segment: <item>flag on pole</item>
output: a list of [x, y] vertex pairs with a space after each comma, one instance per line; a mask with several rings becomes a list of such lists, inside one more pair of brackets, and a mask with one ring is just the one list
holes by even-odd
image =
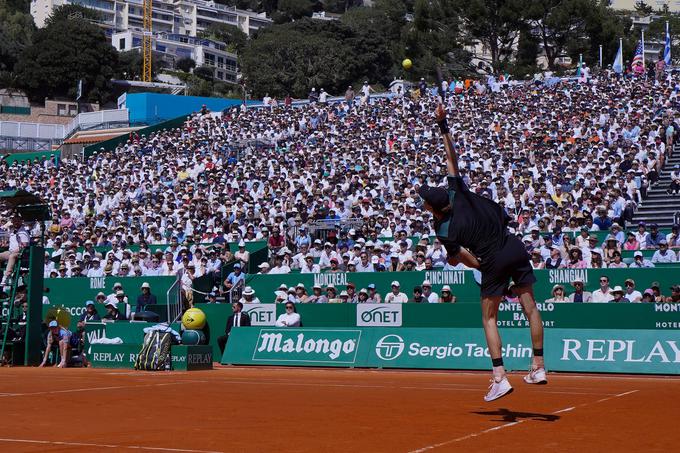
[[641, 40], [640, 40], [635, 50], [634, 56], [632, 62], [632, 66], [634, 67], [642, 65], [644, 65], [643, 48], [643, 44]]
[[620, 45], [613, 64], [612, 68], [617, 74], [621, 74], [623, 71], [623, 55], [622, 42], [620, 39]]
[[665, 41], [664, 54], [663, 53], [665, 65], [667, 66], [671, 66], [671, 40], [669, 30], [669, 25], [667, 21], [666, 24], [666, 34]]

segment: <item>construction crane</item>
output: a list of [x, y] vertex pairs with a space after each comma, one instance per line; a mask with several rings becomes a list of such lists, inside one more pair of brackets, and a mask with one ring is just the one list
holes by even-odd
[[142, 81], [147, 82], [152, 82], [152, 6], [153, 0], [143, 0], [143, 37], [142, 44], [143, 62]]

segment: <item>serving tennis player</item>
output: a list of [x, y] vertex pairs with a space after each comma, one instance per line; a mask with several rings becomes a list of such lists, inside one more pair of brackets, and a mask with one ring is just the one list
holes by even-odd
[[541, 317], [534, 300], [533, 285], [536, 281], [527, 251], [523, 243], [507, 229], [509, 218], [503, 208], [491, 200], [471, 192], [465, 184], [459, 173], [457, 156], [454, 150], [443, 105], [438, 105], [435, 116], [443, 138], [447, 157], [448, 189], [423, 185], [418, 192], [424, 202], [423, 207], [433, 214], [437, 239], [446, 247], [449, 262], [453, 265], [460, 263], [481, 270], [481, 304], [484, 330], [493, 368], [493, 378], [484, 401], [492, 401], [511, 393], [513, 389], [507, 378], [502, 357], [502, 342], [497, 325], [497, 314], [504, 294], [513, 282], [512, 290], [518, 297], [530, 325], [533, 350], [530, 372], [523, 379], [528, 384], [547, 384], [543, 353], [543, 329]]

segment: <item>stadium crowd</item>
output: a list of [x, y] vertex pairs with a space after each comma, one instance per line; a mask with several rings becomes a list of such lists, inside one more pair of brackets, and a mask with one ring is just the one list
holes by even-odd
[[[261, 108], [235, 108], [217, 115], [204, 109], [190, 116], [181, 128], [131, 138], [111, 152], [102, 150], [83, 162], [72, 159], [21, 165], [0, 163], [0, 189], [9, 190], [23, 188], [48, 200], [54, 216], [47, 231], [45, 277], [179, 275], [188, 287], [194, 278], [207, 274], [218, 276], [222, 264], [238, 259], [240, 266], [248, 265], [247, 241], [267, 241], [271, 259], [259, 266], [262, 273], [339, 271], [356, 272], [417, 270], [437, 268], [453, 269], [434, 233], [430, 216], [421, 208], [416, 191], [421, 184], [439, 185], [445, 181], [445, 155], [431, 115], [438, 99], [431, 90], [378, 98], [367, 91], [336, 103], [316, 101], [304, 106], [274, 105]], [[509, 228], [525, 240], [534, 268], [613, 268], [629, 266], [621, 260], [622, 251], [656, 250], [650, 260], [638, 252], [629, 267], [647, 267], [677, 261], [680, 239], [677, 224], [671, 232], [660, 233], [656, 225], [631, 225], [633, 213], [655, 183], [680, 129], [680, 113], [677, 109], [680, 78], [674, 75], [662, 81], [620, 77], [605, 73], [585, 83], [476, 85], [448, 92], [445, 101], [464, 178], [471, 189], [502, 204], [512, 219]], [[312, 237], [309, 230], [323, 224], [324, 239]], [[257, 141], [260, 145], [236, 149], [233, 144]], [[227, 243], [239, 243], [238, 251], [232, 254]], [[592, 233], [609, 231], [603, 242]], [[225, 291], [233, 281], [224, 281], [220, 288]], [[8, 221], [5, 229], [17, 231]], [[152, 252], [149, 246], [163, 246]]]

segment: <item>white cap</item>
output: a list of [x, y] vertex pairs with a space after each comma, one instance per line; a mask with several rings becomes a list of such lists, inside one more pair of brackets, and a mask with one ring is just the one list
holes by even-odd
[[246, 286], [242, 294], [248, 296], [256, 294], [252, 287], [248, 286]]
[[259, 263], [258, 268], [263, 269], [268, 269], [270, 267], [269, 263], [265, 262], [264, 262], [260, 264]]
[[392, 281], [391, 286], [395, 286], [400, 287], [400, 283], [399, 282], [395, 280], [396, 281]]
[[451, 292], [451, 289], [449, 285], [445, 285], [443, 286], [441, 291], [446, 291]]
[[142, 290], [143, 289], [145, 288], [150, 289], [150, 286], [148, 282], [143, 282], [143, 284], [141, 286]]
[[432, 286], [430, 281], [429, 280], [425, 280], [422, 282], [422, 286], [430, 286], [430, 287]]

